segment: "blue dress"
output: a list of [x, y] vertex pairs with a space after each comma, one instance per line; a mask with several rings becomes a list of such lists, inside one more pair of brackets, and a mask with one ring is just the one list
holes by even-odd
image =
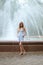
[[19, 41], [23, 41], [24, 39], [24, 31], [25, 30], [21, 29], [18, 34], [18, 37]]

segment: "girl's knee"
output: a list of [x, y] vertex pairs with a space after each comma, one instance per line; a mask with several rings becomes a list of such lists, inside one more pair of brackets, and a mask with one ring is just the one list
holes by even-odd
[[22, 45], [21, 41], [19, 44], [20, 45]]

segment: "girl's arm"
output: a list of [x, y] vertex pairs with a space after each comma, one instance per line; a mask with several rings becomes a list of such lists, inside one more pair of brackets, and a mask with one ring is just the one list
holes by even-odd
[[25, 36], [27, 33], [25, 28], [24, 27]]

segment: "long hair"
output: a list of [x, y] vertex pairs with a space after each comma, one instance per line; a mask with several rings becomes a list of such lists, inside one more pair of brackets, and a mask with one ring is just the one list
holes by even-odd
[[24, 23], [22, 22], [19, 23], [19, 28], [24, 28]]

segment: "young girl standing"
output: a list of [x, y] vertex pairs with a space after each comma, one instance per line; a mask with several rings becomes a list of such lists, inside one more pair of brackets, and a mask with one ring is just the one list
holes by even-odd
[[25, 34], [26, 36], [26, 30], [24, 26], [24, 23], [22, 22], [20, 22], [19, 25], [17, 33], [18, 33], [19, 44], [20, 50], [20, 55], [21, 55], [25, 54], [25, 50], [22, 44], [22, 43], [24, 39]]

